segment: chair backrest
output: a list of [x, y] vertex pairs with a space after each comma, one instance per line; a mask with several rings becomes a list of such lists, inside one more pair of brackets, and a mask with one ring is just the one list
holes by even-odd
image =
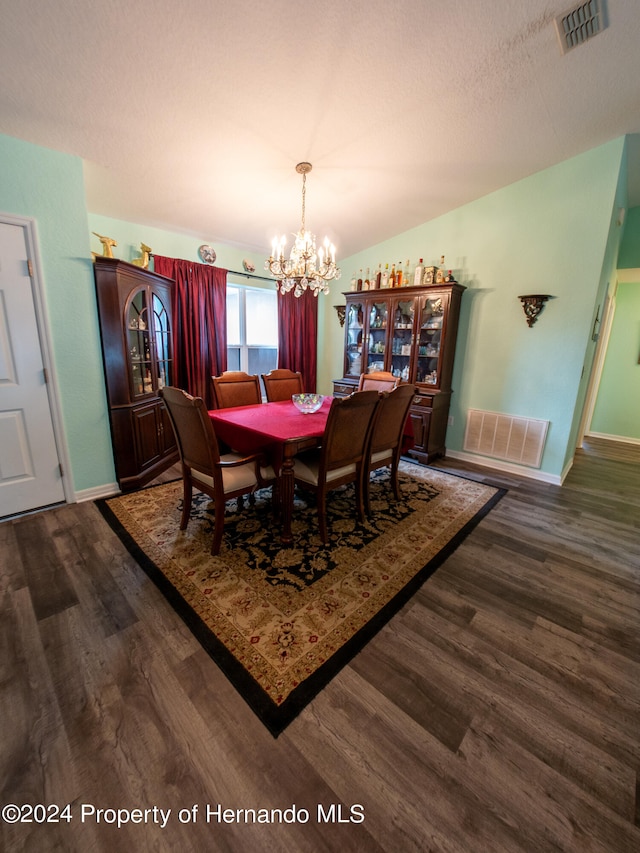
[[365, 373], [361, 374], [358, 388], [359, 392], [365, 390], [390, 391], [398, 386], [399, 379], [390, 372], [386, 371], [374, 371], [376, 372]]
[[290, 400], [293, 394], [303, 393], [303, 382], [301, 373], [292, 371], [287, 369], [275, 369], [266, 374], [262, 374], [262, 377], [268, 402], [272, 402]]
[[319, 475], [321, 480], [328, 471], [354, 464], [358, 464], [362, 461], [367, 450], [376, 412], [380, 399], [380, 394], [376, 391], [355, 392], [347, 397], [334, 399], [329, 412], [322, 443], [322, 449]]
[[158, 391], [165, 403], [175, 434], [181, 460], [184, 465], [215, 478], [220, 470], [215, 467], [220, 460], [218, 444], [212, 422], [202, 398], [191, 396], [182, 390], [171, 386], [166, 386]]
[[227, 371], [218, 376], [212, 377], [213, 395], [216, 408], [226, 408], [258, 404], [261, 403], [260, 383], [258, 375], [250, 375], [242, 371]]
[[378, 453], [385, 450], [394, 451], [401, 446], [407, 415], [415, 393], [415, 386], [410, 384], [401, 384], [391, 391], [382, 395], [371, 436], [370, 453]]

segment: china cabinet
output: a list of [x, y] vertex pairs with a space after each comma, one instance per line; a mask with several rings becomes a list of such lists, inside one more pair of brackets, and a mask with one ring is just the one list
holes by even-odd
[[96, 257], [94, 267], [105, 376], [115, 465], [120, 488], [125, 492], [140, 487], [177, 461], [178, 455], [174, 434], [163, 402], [158, 393], [163, 386], [172, 384], [173, 356], [171, 300], [173, 281], [167, 278], [114, 258]]
[[466, 289], [456, 281], [425, 287], [406, 287], [346, 293], [344, 376], [334, 382], [334, 396], [345, 396], [356, 390], [360, 374], [380, 370], [390, 371], [402, 381], [414, 383], [417, 389], [410, 411], [414, 445], [408, 453], [425, 464], [445, 454], [445, 440], [452, 389], [451, 384], [462, 293]]

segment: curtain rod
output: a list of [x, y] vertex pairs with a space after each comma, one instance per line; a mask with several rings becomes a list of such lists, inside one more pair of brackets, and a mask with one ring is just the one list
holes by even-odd
[[275, 279], [254, 274], [244, 271], [227, 270], [227, 273], [251, 279], [254, 279], [276, 283]]
[[[275, 279], [254, 274], [250, 273], [246, 271], [242, 271], [230, 270], [228, 268], [227, 273], [251, 279], [266, 281], [272, 283], [276, 283]], [[149, 256], [154, 258], [154, 253], [150, 251]]]

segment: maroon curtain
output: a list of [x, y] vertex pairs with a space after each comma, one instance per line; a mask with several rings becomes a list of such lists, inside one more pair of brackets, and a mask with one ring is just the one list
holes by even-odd
[[202, 397], [209, 410], [213, 408], [211, 377], [227, 369], [226, 296], [227, 270], [184, 260], [154, 255], [154, 269], [157, 273], [174, 279], [175, 285], [173, 299], [174, 384], [194, 396]]
[[300, 297], [295, 297], [292, 291], [283, 295], [278, 290], [278, 367], [298, 371], [302, 374], [304, 391], [316, 392], [317, 352], [317, 328], [318, 298], [309, 290], [305, 290]]

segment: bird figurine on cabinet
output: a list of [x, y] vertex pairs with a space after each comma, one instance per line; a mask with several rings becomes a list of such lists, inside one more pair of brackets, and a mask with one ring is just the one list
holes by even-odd
[[[113, 254], [112, 247], [117, 246], [117, 242], [113, 239], [99, 234], [96, 232], [91, 232], [96, 236], [97, 236], [102, 244], [103, 248], [103, 257], [114, 258]], [[97, 253], [93, 253], [94, 255]]]
[[152, 252], [152, 248], [141, 242], [140, 246], [141, 256], [132, 260], [132, 264], [140, 267], [144, 269], [148, 269], [150, 258]]

